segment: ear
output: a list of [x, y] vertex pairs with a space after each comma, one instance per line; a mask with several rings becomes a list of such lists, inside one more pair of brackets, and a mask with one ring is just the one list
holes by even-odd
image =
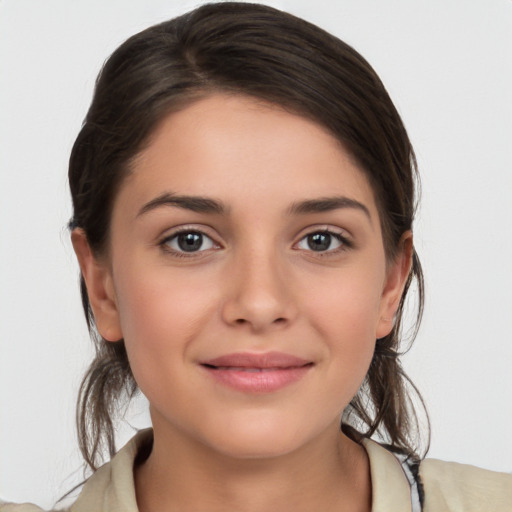
[[88, 242], [84, 231], [79, 228], [75, 228], [71, 235], [72, 244], [79, 263], [82, 274], [86, 284], [90, 304], [93, 311], [95, 321], [98, 331], [103, 338], [108, 341], [118, 341], [123, 337], [120, 322], [112, 276], [111, 268], [106, 261], [100, 261], [93, 253]]
[[394, 323], [394, 318], [397, 310], [412, 266], [413, 248], [413, 241], [412, 232], [409, 230], [404, 233], [401, 238], [399, 244], [398, 252], [394, 260], [388, 264], [386, 279], [381, 299], [379, 317], [376, 332], [377, 339], [387, 336], [392, 330]]

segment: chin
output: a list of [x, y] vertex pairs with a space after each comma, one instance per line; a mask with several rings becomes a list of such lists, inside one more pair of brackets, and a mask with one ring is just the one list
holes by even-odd
[[268, 459], [287, 455], [297, 449], [301, 444], [290, 442], [290, 439], [283, 439], [282, 436], [278, 436], [274, 433], [270, 436], [258, 435], [254, 436], [244, 435], [238, 433], [230, 436], [224, 439], [217, 439], [210, 443], [210, 447], [224, 456], [235, 459]]
[[209, 447], [225, 456], [238, 459], [262, 459], [283, 456], [295, 451], [308, 442], [310, 438], [303, 428], [299, 429], [288, 421], [286, 422], [279, 421], [279, 418], [271, 417], [260, 414], [251, 419], [249, 415], [242, 419], [230, 421], [229, 425], [212, 432], [205, 433]]

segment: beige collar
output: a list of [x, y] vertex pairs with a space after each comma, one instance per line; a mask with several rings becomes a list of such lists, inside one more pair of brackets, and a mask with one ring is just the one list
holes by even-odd
[[[78, 499], [71, 508], [71, 512], [91, 512], [91, 510], [106, 512], [138, 512], [136, 500], [133, 473], [133, 464], [140, 447], [147, 443], [152, 437], [152, 429], [146, 429], [135, 435], [115, 456], [111, 461], [100, 468], [86, 483]], [[372, 512], [411, 512], [411, 503], [409, 483], [396, 457], [376, 442], [364, 439], [363, 444], [368, 454], [370, 463], [372, 484]]]
[[363, 439], [363, 445], [367, 452], [369, 459], [372, 484], [372, 512], [411, 512], [412, 508], [411, 501], [411, 490], [409, 482], [399, 461], [393, 454], [374, 441], [369, 439]]

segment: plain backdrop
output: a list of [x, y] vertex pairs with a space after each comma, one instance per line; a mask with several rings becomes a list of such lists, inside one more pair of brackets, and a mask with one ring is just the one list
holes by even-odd
[[[283, 0], [268, 3], [303, 17], [338, 35], [362, 53], [380, 74], [405, 121], [417, 153], [423, 184], [423, 202], [415, 228], [417, 248], [426, 272], [427, 300], [423, 325], [414, 347], [405, 359], [406, 368], [424, 395], [433, 424], [430, 456], [512, 472], [512, 97], [512, 2], [508, 0]], [[71, 212], [66, 181], [68, 155], [91, 98], [95, 77], [106, 57], [130, 35], [150, 25], [189, 10], [200, 2], [171, 0], [0, 0], [0, 494], [4, 500], [32, 501], [48, 508], [82, 476], [74, 429], [74, 404], [80, 377], [92, 355], [79, 300], [77, 270], [66, 227]], [[130, 409], [130, 424], [139, 428], [148, 422], [143, 398]], [[127, 424], [120, 431], [120, 444], [133, 434]]]

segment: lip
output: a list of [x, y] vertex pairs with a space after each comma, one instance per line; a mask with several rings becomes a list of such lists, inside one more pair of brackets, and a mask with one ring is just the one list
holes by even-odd
[[252, 393], [269, 393], [277, 391], [303, 378], [313, 366], [313, 362], [289, 354], [278, 352], [256, 353], [236, 353], [223, 355], [200, 363], [201, 367], [216, 381], [238, 391]]

